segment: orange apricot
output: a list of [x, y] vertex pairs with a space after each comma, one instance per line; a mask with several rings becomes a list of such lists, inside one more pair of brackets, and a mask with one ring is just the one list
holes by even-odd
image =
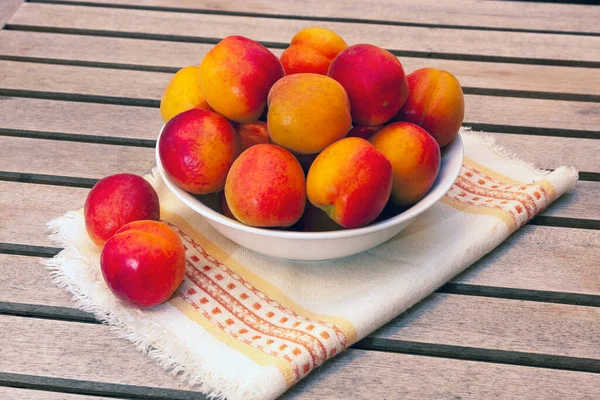
[[160, 112], [164, 122], [168, 122], [174, 116], [184, 111], [194, 108], [211, 109], [201, 92], [199, 82], [199, 68], [196, 66], [188, 66], [179, 70], [172, 78], [166, 87], [161, 98], [160, 108]]
[[395, 56], [385, 49], [370, 44], [357, 44], [349, 47], [340, 53], [333, 61], [328, 71], [328, 75], [342, 84], [349, 96], [353, 123], [360, 125], [375, 126], [384, 124], [397, 114], [402, 105], [406, 95], [406, 83], [404, 70], [402, 65]]
[[347, 228], [354, 228], [363, 226], [373, 221], [382, 211], [389, 199], [392, 185], [392, 167], [389, 160], [369, 142], [361, 138], [355, 137], [348, 137], [340, 140], [329, 146], [319, 154], [311, 166], [307, 178], [307, 192], [308, 200], [315, 206], [322, 209], [336, 222], [340, 225]]
[[199, 76], [200, 88], [210, 106], [218, 113], [235, 122], [245, 123], [257, 120], [262, 114], [266, 104], [268, 92], [273, 84], [284, 75], [284, 70], [278, 58], [269, 50], [259, 43], [242, 36], [229, 36], [222, 40], [207, 53], [200, 65]]
[[348, 97], [342, 85], [327, 76], [307, 73], [300, 73], [287, 76], [279, 80], [272, 88], [268, 97], [268, 105], [269, 109], [267, 118], [268, 130], [272, 142], [288, 149], [295, 153], [304, 154], [318, 153], [330, 144], [346, 136], [351, 127], [351, 117]]
[[338, 34], [331, 30], [319, 27], [309, 27], [300, 31], [293, 37], [289, 48], [282, 53], [280, 59], [287, 75], [298, 73], [314, 73], [326, 75], [329, 67], [334, 58], [343, 50], [347, 47], [346, 43]]
[[259, 227], [282, 227], [291, 226], [299, 220], [304, 210], [306, 199], [306, 190], [304, 173], [298, 161], [290, 152], [279, 146], [271, 144], [259, 144], [249, 148], [240, 155], [233, 164], [227, 176], [225, 187], [225, 198], [229, 209], [236, 219], [247, 225]]
[[391, 161], [393, 176], [391, 199], [395, 205], [404, 207], [413, 205], [425, 196], [432, 186], [439, 172], [441, 163], [440, 149], [435, 139], [419, 126], [406, 122], [401, 122], [388, 125], [371, 137], [370, 142]]
[[461, 86], [456, 77], [449, 72], [432, 68], [424, 68], [415, 71], [407, 76], [409, 88], [409, 97], [394, 119], [396, 121], [406, 121], [420, 126], [428, 132], [438, 143], [440, 147], [446, 146], [457, 136], [464, 117], [464, 97]]

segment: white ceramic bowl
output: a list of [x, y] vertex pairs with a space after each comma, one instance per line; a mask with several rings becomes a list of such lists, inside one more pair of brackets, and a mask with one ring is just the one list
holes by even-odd
[[402, 231], [413, 219], [436, 203], [452, 186], [459, 174], [463, 160], [463, 147], [460, 134], [456, 139], [442, 150], [441, 170], [433, 186], [426, 196], [413, 206], [405, 211], [388, 219], [360, 228], [323, 232], [297, 232], [250, 227], [229, 218], [212, 209], [196, 197], [180, 188], [168, 177], [163, 168], [158, 151], [158, 143], [156, 149], [156, 162], [161, 176], [168, 187], [182, 202], [201, 215], [219, 232], [233, 241], [247, 248], [267, 255], [296, 260], [323, 260], [353, 255], [382, 244]]

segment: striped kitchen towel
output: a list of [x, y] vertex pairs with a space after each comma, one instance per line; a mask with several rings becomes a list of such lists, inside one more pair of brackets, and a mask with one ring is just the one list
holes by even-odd
[[573, 188], [577, 180], [577, 171], [571, 167], [561, 167], [552, 172], [538, 170], [502, 151], [488, 137], [463, 131], [465, 158], [462, 170], [455, 184], [442, 200], [416, 219], [397, 236], [380, 246], [352, 257], [321, 262], [297, 262], [266, 257], [241, 247], [220, 235], [200, 216], [185, 206], [172, 195], [156, 173], [147, 177], [157, 190], [161, 204], [161, 218], [179, 233], [187, 249], [187, 274], [182, 285], [168, 302], [148, 310], [133, 309], [115, 298], [104, 283], [99, 264], [101, 250], [87, 237], [82, 212], [73, 211], [49, 223], [50, 237], [64, 250], [53, 259], [45, 262], [56, 282], [74, 294], [81, 309], [92, 313], [100, 320], [115, 327], [117, 332], [186, 383], [219, 398], [252, 400], [276, 398], [318, 366], [411, 307], [494, 248], [563, 193]]

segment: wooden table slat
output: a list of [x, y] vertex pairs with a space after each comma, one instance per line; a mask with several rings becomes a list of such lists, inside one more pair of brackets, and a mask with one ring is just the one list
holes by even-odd
[[581, 181], [576, 184], [574, 189], [559, 198], [544, 211], [538, 214], [542, 216], [548, 216], [568, 218], [577, 218], [593, 220], [600, 220], [600, 203], [597, 198], [600, 198], [600, 182], [589, 182]]
[[[590, 396], [600, 390], [600, 383], [597, 374], [456, 360], [399, 354], [350, 350], [338, 356], [335, 362], [327, 364], [306, 378], [306, 384], [292, 389], [288, 396], [295, 398], [327, 399], [336, 398], [355, 398], [383, 391], [411, 397], [445, 397], [455, 396], [507, 398], [527, 398], [535, 394], [544, 397], [551, 395], [566, 396]], [[4, 338], [0, 370], [13, 373], [75, 379], [180, 389], [180, 384], [150, 359], [137, 352], [133, 346], [122, 339], [118, 339], [106, 326], [100, 325], [7, 316], [0, 316], [0, 332]], [[376, 380], [364, 379], [364, 371], [356, 365], [363, 365]], [[69, 363], [64, 363], [58, 355], [69, 355]], [[24, 358], [32, 361], [27, 363], [19, 362]], [[494, 386], [489, 385], [490, 380], [494, 380]], [[358, 381], [362, 384], [348, 384]]]
[[[163, 370], [156, 362], [140, 353], [127, 341], [119, 338], [104, 325], [77, 323], [0, 315], [0, 331], [3, 338], [2, 355], [0, 359], [0, 371], [12, 373], [105, 382], [134, 385], [161, 387], [171, 389], [181, 389], [185, 386]], [[25, 358], [28, 362], [22, 363]]]
[[[380, 338], [417, 342], [521, 352], [597, 359], [600, 354], [600, 307], [593, 307], [537, 302], [435, 293], [400, 317], [392, 321], [370, 336]], [[570, 341], [574, 334], [578, 336], [576, 343]], [[580, 330], [583, 325], [586, 329]]]
[[[198, 64], [213, 45], [209, 44], [90, 36], [37, 32], [2, 30], [0, 34], [0, 57], [26, 57], [63, 62], [82, 62], [94, 65], [109, 65], [133, 68], [155, 68], [176, 70], [184, 66]], [[558, 67], [554, 66], [450, 60], [426, 58], [399, 57], [407, 73], [420, 68], [432, 67], [449, 71], [456, 75], [465, 88], [474, 88], [495, 91], [530, 91], [535, 98], [537, 92], [550, 93], [556, 96], [576, 95], [581, 96], [600, 96], [600, 86], [590, 84], [598, 75], [597, 70], [592, 68]], [[282, 49], [272, 48], [273, 52], [279, 56]]]
[[148, 174], [155, 165], [154, 158], [154, 149], [147, 148], [61, 141], [6, 137], [0, 137], [0, 146], [3, 150], [0, 154], [0, 163], [2, 170], [15, 172], [79, 177], [100, 179], [111, 174], [126, 172], [142, 175]]
[[0, 29], [2, 29], [5, 24], [22, 4], [24, 0], [3, 0], [0, 4]]
[[29, 131], [83, 135], [150, 140], [156, 140], [159, 130], [163, 123], [159, 110], [155, 108], [130, 106], [124, 107], [119, 105], [50, 100], [26, 98], [6, 97], [0, 96], [0, 104], [5, 112], [0, 113], [0, 130]]
[[312, 0], [304, 0], [300, 2], [276, 0], [248, 1], [240, 2], [236, 1], [202, 2], [195, 0], [65, 0], [69, 2], [146, 7], [162, 7], [187, 10], [211, 10], [219, 12], [241, 12], [262, 14], [342, 19], [368, 19], [396, 23], [434, 24], [442, 26], [453, 25], [510, 29], [523, 29], [586, 32], [596, 33], [600, 32], [597, 22], [600, 17], [600, 10], [591, 7], [556, 4], [538, 4], [503, 1], [490, 2], [486, 1], [461, 0], [449, 2], [439, 2], [435, 0], [421, 0], [417, 2], [409, 0], [380, 0], [376, 1], [350, 0], [339, 2]]
[[[237, 16], [134, 10], [49, 4], [25, 3], [9, 21], [10, 25], [24, 27], [41, 27], [55, 29], [71, 29], [104, 32], [124, 32], [157, 35], [161, 37], [173, 36], [181, 38], [218, 38], [241, 33], [255, 40], [280, 43], [286, 45], [297, 31], [312, 24], [303, 20], [241, 17]], [[486, 57], [504, 57], [522, 59], [588, 62], [597, 64], [600, 60], [600, 36], [580, 36], [572, 35], [444, 29], [335, 22], [324, 22], [320, 25], [336, 30], [350, 44], [368, 42], [388, 49], [428, 53], [439, 53], [461, 55], [474, 55]], [[523, 48], [529, 49], [525, 54]]]
[[[349, 351], [339, 356], [335, 361], [327, 363], [317, 371], [294, 387], [282, 398], [287, 399], [331, 399], [386, 398], [419, 399], [526, 399], [530, 398], [555, 399], [572, 398], [593, 399], [599, 390], [597, 375], [578, 372], [571, 376], [569, 371], [552, 370], [540, 368], [517, 367], [508, 365], [402, 355], [403, 359], [395, 358], [398, 354]], [[417, 368], [413, 363], [419, 363]]]
[[569, 228], [534, 226], [529, 225], [523, 227], [490, 253], [451, 281], [455, 283], [487, 286], [489, 287], [544, 291], [562, 293], [575, 293], [600, 295], [600, 280], [598, 272], [598, 255], [600, 251], [600, 231]]

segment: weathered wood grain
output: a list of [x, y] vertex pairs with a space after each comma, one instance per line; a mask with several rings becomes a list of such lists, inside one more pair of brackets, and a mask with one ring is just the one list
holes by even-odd
[[22, 4], [24, 0], [3, 0], [0, 4], [0, 29], [2, 29], [5, 24]]
[[[241, 33], [258, 41], [288, 43], [297, 31], [312, 24], [304, 20], [241, 17], [235, 16], [120, 9], [49, 4], [25, 3], [10, 20], [10, 25], [119, 32], [182, 36], [198, 38], [218, 38]], [[323, 22], [319, 24], [334, 30], [347, 40], [349, 44], [368, 42], [393, 50], [488, 56], [596, 62], [600, 61], [600, 37], [570, 35], [426, 28], [422, 27], [388, 26], [374, 24], [337, 22]]]
[[[162, 122], [157, 109], [144, 107], [126, 107], [115, 105], [23, 98], [0, 97], [0, 103], [5, 111], [0, 114], [0, 130], [11, 130], [14, 134], [33, 135], [37, 132], [64, 134], [155, 140]], [[553, 169], [563, 165], [572, 165], [583, 171], [600, 172], [600, 141], [595, 139], [584, 139], [499, 133], [489, 133], [502, 147], [541, 168]]]
[[579, 181], [573, 191], [566, 193], [554, 202], [547, 210], [543, 211], [540, 215], [549, 216], [571, 218], [579, 218], [583, 219], [600, 220], [600, 201], [597, 200], [600, 198], [600, 182], [593, 182]]
[[404, 315], [394, 320], [372, 336], [382, 338], [420, 342], [523, 352], [592, 358], [596, 359], [600, 354], [600, 308], [571, 305], [491, 298], [434, 293]]
[[581, 171], [596, 172], [600, 172], [600, 141], [596, 139], [587, 139], [537, 136], [501, 133], [488, 133], [488, 135], [495, 139], [497, 144], [503, 148], [508, 152], [516, 155], [521, 159], [532, 163], [537, 167], [547, 169], [554, 169], [562, 165], [573, 165]]
[[71, 295], [65, 290], [56, 286], [52, 281], [50, 274], [41, 264], [42, 258], [4, 254], [0, 254], [0, 285], [3, 289], [0, 293], [0, 302], [6, 302], [24, 304], [32, 304], [59, 307], [75, 308], [75, 302], [71, 299]]
[[[434, 293], [403, 315], [393, 320], [383, 328], [371, 335], [373, 337], [416, 342], [546, 354], [562, 356], [600, 359], [600, 308], [502, 299], [439, 293]], [[48, 273], [39, 263], [39, 259], [34, 257], [0, 255], [0, 282], [5, 292], [0, 294], [0, 301], [28, 304], [37, 304], [58, 307], [76, 308], [64, 290], [53, 285]], [[576, 341], [568, 339], [573, 337], [577, 337]]]
[[107, 175], [122, 172], [128, 172], [143, 175], [150, 172], [154, 164], [154, 149], [134, 147], [106, 145], [49, 140], [40, 140], [25, 138], [0, 137], [0, 146], [3, 150], [0, 154], [0, 168], [5, 171], [94, 178], [99, 179]]
[[177, 389], [181, 389], [185, 386], [167, 373], [154, 361], [138, 352], [133, 345], [110, 332], [108, 327], [103, 325], [87, 324], [0, 315], [0, 329], [3, 340], [0, 361], [0, 371], [4, 372], [74, 379]]
[[55, 246], [46, 236], [45, 231], [47, 222], [62, 215], [69, 210], [76, 210], [82, 208], [89, 190], [81, 188], [63, 187], [57, 187], [48, 185], [30, 184], [0, 181], [0, 206], [3, 210], [0, 225], [0, 242], [47, 246]]
[[[192, 10], [207, 10], [231, 12], [242, 12], [275, 15], [316, 17], [369, 19], [393, 22], [484, 27], [585, 32], [599, 32], [597, 21], [600, 19], [600, 10], [590, 6], [572, 5], [520, 3], [505, 1], [483, 1], [463, 0], [448, 2], [440, 2], [429, 0], [416, 2], [408, 0], [389, 0], [366, 2], [362, 0], [329, 1], [309, 0], [294, 2], [279, 0], [247, 1], [241, 2], [232, 0], [213, 2], [200, 2], [193, 0], [83, 0], [83, 2], [140, 6], [178, 8]], [[82, 0], [66, 0], [80, 3]]]
[[598, 255], [600, 251], [600, 231], [527, 225], [523, 227], [495, 249], [464, 272], [451, 281], [456, 283], [532, 290], [600, 295], [600, 276], [598, 269]]
[[[500, 97], [465, 95], [465, 124], [471, 123], [486, 124], [504, 124], [510, 126], [519, 126], [554, 129], [577, 129], [593, 131], [597, 132], [595, 127], [599, 126], [596, 121], [600, 121], [600, 106], [596, 103], [516, 98], [504, 98]], [[594, 137], [600, 137], [594, 133]]]
[[[0, 61], [0, 73], [3, 77], [0, 88], [5, 89], [25, 91], [65, 93], [76, 95], [103, 96], [131, 99], [146, 99], [159, 101], [165, 87], [173, 75], [168, 73], [57, 65], [7, 61]], [[598, 134], [600, 123], [599, 103], [519, 98], [510, 98], [490, 96], [465, 95], [465, 123], [490, 124], [555, 129], [590, 131], [592, 135]], [[160, 113], [156, 112], [157, 121]]]
[[[596, 374], [465, 361], [398, 354], [349, 350], [310, 375], [305, 382], [287, 395], [292, 398], [354, 398], [375, 393], [401, 395], [405, 398], [418, 398], [464, 396], [471, 398], [527, 398], [537, 394], [547, 399], [553, 395], [576, 397], [591, 396], [600, 389]], [[6, 372], [74, 379], [80, 379], [178, 389], [183, 388], [172, 377], [162, 371], [153, 361], [137, 352], [132, 345], [110, 333], [107, 326], [6, 316], [0, 316], [0, 332], [4, 339], [0, 361], [0, 370]], [[365, 368], [378, 379], [365, 379]], [[63, 354], [69, 354], [69, 363], [64, 363]], [[31, 361], [23, 364], [22, 359]], [[360, 385], [350, 383], [359, 381]]]
[[[37, 32], [2, 30], [0, 34], [0, 56], [37, 58], [63, 61], [112, 64], [119, 64], [132, 67], [175, 68], [198, 64], [213, 45], [207, 44], [90, 36]], [[466, 61], [423, 58], [399, 57], [407, 73], [426, 66], [451, 71], [459, 80], [464, 87], [489, 89], [593, 95], [600, 96], [600, 85], [591, 84], [597, 80], [597, 70], [589, 68], [563, 67], [536, 65]], [[278, 56], [282, 49], [271, 49]]]
[[160, 100], [163, 91], [173, 74], [155, 72], [69, 66], [48, 64], [28, 63], [8, 61], [0, 61], [0, 72], [3, 78], [0, 84], [2, 88], [9, 89], [50, 92], [119, 97], [137, 99], [147, 99]]
[[[548, 399], [577, 398], [593, 398], [597, 389], [597, 375], [569, 372], [568, 376], [555, 376], [568, 371], [520, 367], [506, 365], [403, 355], [401, 359], [394, 354], [373, 352], [360, 352], [351, 350], [342, 354], [322, 367], [283, 396], [284, 399], [356, 399], [360, 398], [403, 399], [511, 399], [539, 398]], [[418, 369], [413, 363], [419, 363]]]
[[7, 387], [0, 387], [0, 397], [4, 400], [107, 400], [110, 398], [104, 397], [92, 396], [46, 391], [26, 389]]
[[22, 131], [32, 130], [33, 131], [109, 137], [116, 137], [155, 140], [163, 123], [159, 110], [155, 108], [131, 106], [127, 107], [116, 105], [24, 98], [0, 97], [0, 107], [4, 110], [0, 114], [0, 129], [6, 129]]

